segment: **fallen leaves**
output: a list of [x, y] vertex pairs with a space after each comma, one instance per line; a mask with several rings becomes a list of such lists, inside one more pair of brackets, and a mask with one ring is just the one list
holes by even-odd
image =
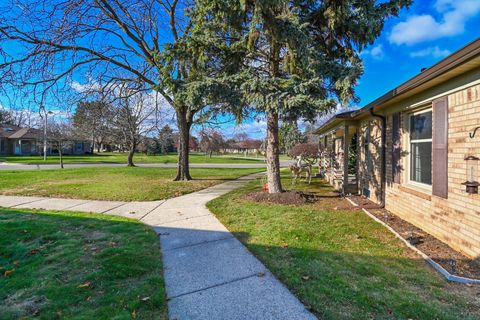
[[150, 300], [150, 297], [148, 296], [141, 298], [141, 301], [146, 301]]
[[257, 276], [260, 277], [264, 277], [265, 276], [265, 272], [257, 272]]
[[7, 270], [4, 272], [4, 276], [7, 277], [12, 275], [15, 271], [15, 269], [10, 269], [12, 270]]
[[88, 281], [84, 283], [79, 285], [78, 288], [89, 288], [91, 287], [91, 283], [92, 282]]
[[36, 254], [40, 252], [41, 251], [37, 248], [35, 249], [33, 249], [29, 251], [28, 256], [31, 256]]

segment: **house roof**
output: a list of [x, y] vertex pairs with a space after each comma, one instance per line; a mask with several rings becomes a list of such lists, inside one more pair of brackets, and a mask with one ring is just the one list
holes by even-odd
[[[396, 102], [423, 91], [469, 71], [480, 67], [480, 37], [462, 48], [430, 67], [421, 71], [419, 74], [396, 87], [360, 109], [347, 115], [346, 118], [353, 119], [358, 118], [370, 112], [371, 109], [376, 109], [386, 107]], [[332, 125], [331, 119], [339, 119], [337, 114], [316, 130], [316, 133], [324, 132]]]
[[22, 128], [17, 126], [11, 125], [0, 125], [0, 137], [4, 137], [10, 139], [40, 139], [42, 138], [42, 134], [40, 130], [31, 128]]
[[0, 137], [10, 137], [13, 133], [17, 132], [21, 128], [17, 126], [2, 124], [0, 124]]
[[343, 122], [352, 118], [352, 114], [356, 111], [348, 111], [336, 114], [333, 116], [319, 127], [315, 132], [315, 133], [319, 134], [326, 131], [330, 130], [332, 128], [336, 127], [338, 124]]

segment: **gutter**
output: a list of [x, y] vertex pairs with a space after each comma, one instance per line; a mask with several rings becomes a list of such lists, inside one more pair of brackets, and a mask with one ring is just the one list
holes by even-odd
[[383, 208], [385, 207], [386, 187], [386, 127], [387, 125], [386, 121], [386, 117], [382, 115], [374, 113], [373, 108], [369, 109], [369, 111], [372, 116], [380, 119], [382, 123], [381, 126], [382, 126], [381, 133], [381, 142], [382, 146], [381, 153], [381, 200], [380, 206]]

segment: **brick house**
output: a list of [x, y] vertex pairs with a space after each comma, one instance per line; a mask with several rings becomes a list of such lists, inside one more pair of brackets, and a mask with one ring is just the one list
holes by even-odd
[[[467, 180], [467, 156], [480, 157], [480, 129], [472, 139], [471, 135], [480, 124], [480, 38], [456, 52], [357, 111], [352, 111], [336, 115], [315, 131], [320, 137], [321, 160], [320, 165], [327, 180], [334, 186], [345, 193], [362, 194], [403, 219], [428, 232], [457, 250], [472, 258], [480, 258], [480, 194], [467, 192], [464, 184]], [[478, 167], [478, 161], [468, 161], [470, 171]]]
[[[0, 124], [0, 154], [5, 156], [12, 155], [24, 156], [39, 155], [43, 153], [43, 133], [41, 130], [32, 128], [24, 128], [12, 125], [4, 124]], [[90, 152], [91, 142], [80, 139], [74, 139], [64, 150], [64, 155], [81, 155]], [[49, 142], [48, 150], [48, 154], [55, 154], [59, 152], [51, 147]]]

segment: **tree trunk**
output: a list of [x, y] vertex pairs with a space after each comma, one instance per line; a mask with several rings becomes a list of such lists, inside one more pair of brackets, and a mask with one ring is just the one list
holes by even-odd
[[135, 167], [135, 165], [133, 161], [134, 154], [135, 152], [135, 146], [133, 143], [133, 147], [130, 148], [128, 155], [128, 162], [127, 166], [130, 167]]
[[280, 174], [279, 149], [278, 122], [278, 114], [270, 111], [266, 112], [267, 118], [267, 140], [266, 155], [267, 173], [268, 189], [269, 193], [279, 193], [283, 191], [281, 183]]
[[62, 169], [64, 168], [63, 153], [62, 150], [62, 146], [60, 143], [58, 148], [60, 163], [61, 170]]
[[189, 148], [190, 128], [191, 124], [187, 119], [186, 114], [182, 114], [181, 112], [177, 112], [177, 121], [179, 132], [178, 155], [178, 165], [177, 174], [174, 181], [186, 181], [192, 179], [189, 172]]
[[93, 131], [92, 133], [92, 138], [90, 150], [91, 154], [93, 154], [95, 150], [95, 136]]

